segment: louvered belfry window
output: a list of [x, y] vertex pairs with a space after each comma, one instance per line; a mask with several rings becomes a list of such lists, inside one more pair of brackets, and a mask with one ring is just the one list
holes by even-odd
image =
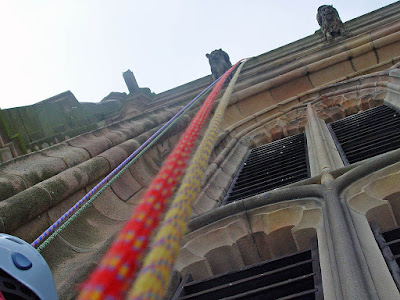
[[240, 270], [217, 275], [204, 280], [192, 281], [190, 275], [185, 275], [172, 300], [188, 300], [241, 299], [245, 300], [254, 299], [323, 299], [323, 293], [317, 243], [315, 239], [310, 250], [299, 252], [246, 267]]
[[296, 182], [309, 177], [308, 159], [306, 148], [307, 148], [305, 134], [302, 133], [297, 135], [292, 136], [275, 141], [251, 150], [249, 152], [242, 166], [234, 180], [223, 203], [228, 203], [255, 195]]
[[382, 253], [388, 267], [396, 284], [398, 289], [400, 290], [400, 266], [399, 268], [400, 260], [400, 228], [398, 228], [388, 231], [382, 233], [376, 223], [373, 221], [371, 224], [371, 228], [373, 232], [375, 238]]
[[332, 123], [327, 126], [329, 128], [343, 160], [346, 165], [354, 163], [396, 149], [400, 147], [400, 117], [399, 112], [386, 105], [382, 105], [353, 115]]

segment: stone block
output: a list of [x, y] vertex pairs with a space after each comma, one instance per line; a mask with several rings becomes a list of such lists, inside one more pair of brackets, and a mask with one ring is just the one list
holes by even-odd
[[159, 128], [152, 128], [154, 129], [145, 132], [141, 134], [135, 138], [134, 139], [141, 145], [147, 141], [156, 131]]
[[139, 143], [134, 139], [131, 139], [124, 142], [117, 146], [118, 147], [122, 148], [125, 152], [131, 154], [140, 147], [141, 144]]
[[136, 135], [136, 136], [141, 134], [145, 132], [150, 129], [151, 129], [155, 126], [154, 122], [153, 122], [149, 120], [145, 120], [143, 117], [142, 119], [131, 121], [130, 120], [129, 124], [125, 123], [121, 125], [124, 127], [129, 128], [129, 127], [133, 129], [135, 131]]
[[146, 163], [148, 167], [151, 171], [152, 173], [157, 174], [161, 166], [163, 161], [163, 157], [160, 156], [157, 147], [154, 145], [146, 151], [145, 155], [143, 155], [143, 158]]
[[375, 180], [364, 187], [363, 191], [364, 190], [371, 196], [377, 199], [382, 199], [389, 195], [399, 191], [400, 174], [396, 173], [398, 174], [391, 174], [380, 178]]
[[346, 61], [343, 61], [320, 70], [318, 70], [310, 74], [309, 76], [312, 83], [315, 87], [335, 81], [339, 78], [345, 76], [354, 72], [349, 60]]
[[37, 238], [46, 230], [52, 225], [52, 223], [49, 219], [47, 213], [43, 213], [39, 215], [30, 220], [29, 221], [10, 233], [11, 235], [16, 236], [20, 238], [29, 243], [31, 243]]
[[19, 176], [6, 174], [0, 172], [0, 201], [4, 200], [24, 190], [28, 187], [24, 180]]
[[400, 50], [400, 41], [398, 41], [396, 42], [388, 45], [381, 48], [377, 49], [377, 52], [379, 57], [379, 61], [382, 62], [390, 60], [394, 57], [399, 56]]
[[98, 157], [102, 157], [106, 159], [109, 162], [111, 170], [115, 169], [118, 165], [122, 163], [129, 155], [122, 147], [113, 147], [109, 149], [98, 155]]
[[250, 234], [243, 237], [236, 241], [236, 244], [241, 254], [242, 259], [244, 263], [246, 266], [255, 264], [259, 262], [261, 260], [259, 255], [257, 251], [257, 248], [254, 242], [253, 238]]
[[[93, 207], [102, 215], [112, 220], [119, 221], [125, 221], [129, 219], [133, 211], [134, 205], [125, 202], [120, 199], [117, 195], [112, 188], [109, 187], [93, 201]], [[88, 192], [95, 186], [95, 182], [86, 188], [86, 192]]]
[[168, 112], [164, 110], [160, 110], [158, 113], [150, 114], [149, 116], [149, 120], [153, 122], [153, 123], [149, 129], [162, 124], [168, 121], [171, 116], [172, 115]]
[[46, 149], [45, 149], [40, 152], [44, 154], [47, 156], [59, 158], [63, 160], [67, 165], [68, 167], [72, 167], [81, 163], [89, 159], [90, 158], [89, 154], [86, 150], [68, 145], [67, 143], [61, 143]]
[[118, 132], [120, 134], [124, 137], [124, 141], [125, 141], [135, 136], [133, 133], [134, 132], [130, 129], [121, 127], [120, 122], [112, 124], [107, 127], [110, 131], [114, 132]]
[[314, 209], [308, 209], [303, 211], [303, 216], [300, 222], [296, 226], [292, 228], [292, 234], [295, 240], [297, 248], [302, 251], [311, 248], [311, 238], [315, 237], [318, 229], [322, 222], [322, 212], [321, 208], [316, 208]]
[[229, 145], [231, 140], [232, 140], [229, 135], [229, 132], [224, 132], [228, 135], [225, 135], [223, 139], [217, 143], [214, 147], [214, 153], [217, 157], [216, 158], [211, 160], [212, 161], [219, 165], [220, 164], [222, 159], [224, 159], [224, 155], [226, 155], [231, 149], [230, 145]]
[[228, 189], [230, 184], [232, 181], [232, 176], [228, 175], [220, 168], [214, 173], [213, 178], [214, 179], [212, 179], [218, 187], [219, 187], [226, 190]]
[[117, 145], [125, 141], [127, 137], [120, 132], [116, 131], [111, 131], [109, 128], [105, 127], [104, 127], [97, 130], [91, 132], [96, 136], [106, 138], [110, 140], [112, 142], [113, 146]]
[[174, 144], [171, 142], [171, 138], [169, 138], [158, 142], [155, 146], [156, 146], [158, 154], [158, 158], [161, 160], [164, 160], [172, 150], [173, 148], [176, 144]]
[[242, 115], [246, 117], [249, 116], [253, 115], [253, 114], [273, 105], [277, 103], [276, 102], [273, 97], [269, 91], [266, 91], [249, 98], [239, 101], [236, 105]]
[[[132, 121], [125, 120], [127, 121], [122, 121], [118, 123], [119, 130], [122, 130], [128, 133], [129, 137], [134, 137], [138, 135], [138, 130], [132, 123]], [[116, 126], [116, 124], [113, 124], [113, 126]]]
[[360, 44], [356, 47], [349, 49], [348, 52], [349, 57], [356, 58], [358, 58], [362, 56], [371, 52], [373, 53], [373, 51], [374, 45], [368, 41], [364, 41], [367, 43], [362, 43]]
[[253, 236], [257, 249], [258, 253], [260, 254], [261, 260], [267, 260], [273, 258], [270, 247], [270, 243], [271, 243], [268, 236], [265, 232], [255, 232], [254, 231]]
[[4, 228], [4, 232], [9, 233], [15, 230], [30, 220], [43, 213], [50, 207], [51, 200], [50, 196], [47, 191], [36, 187], [31, 187], [1, 202], [0, 203], [0, 220], [2, 220]]
[[121, 227], [122, 221], [113, 220], [102, 214], [98, 211], [94, 205], [90, 206], [84, 211], [61, 233], [60, 237], [65, 240], [67, 244], [79, 251], [86, 252], [95, 250], [106, 240], [114, 235]]
[[296, 106], [300, 103], [298, 99], [299, 98], [291, 98], [290, 101], [283, 101], [277, 104], [277, 110], [286, 112], [293, 108], [295, 106]]
[[221, 164], [221, 168], [225, 173], [230, 175], [233, 176], [238, 170], [244, 158], [244, 156], [242, 156], [242, 159], [232, 159], [232, 157], [230, 157]]
[[82, 135], [81, 135], [66, 141], [69, 145], [87, 150], [92, 158], [93, 157], [94, 157], [108, 149], [112, 147], [113, 146], [110, 140], [106, 138], [102, 137], [98, 137], [96, 136], [92, 133], [87, 133]]
[[7, 174], [16, 175], [21, 177], [24, 179], [28, 186], [32, 186], [59, 173], [67, 168], [66, 164], [61, 158], [51, 157], [45, 155], [41, 153], [31, 153], [31, 154], [19, 157], [15, 159], [5, 163], [0, 166], [0, 171]]
[[151, 171], [148, 167], [146, 163], [143, 158], [138, 158], [140, 159], [136, 160], [134, 164], [129, 167], [129, 169], [132, 175], [139, 184], [145, 187], [148, 187], [152, 181], [153, 178], [156, 174]]
[[229, 142], [229, 132], [228, 130], [224, 130], [218, 134], [214, 145], [214, 149], [220, 145], [220, 144], [224, 145], [222, 146], [224, 149]]
[[126, 201], [128, 200], [141, 189], [142, 189], [142, 187], [133, 177], [129, 171], [130, 170], [126, 170], [111, 186], [111, 188], [114, 192], [121, 200]]
[[[271, 253], [272, 253], [273, 257], [277, 257], [287, 255], [298, 251], [294, 238], [291, 231], [292, 226], [286, 226], [288, 227], [283, 227], [277, 230], [272, 232], [268, 235]], [[259, 252], [264, 250], [258, 249]]]
[[[185, 266], [180, 272], [182, 276], [186, 275], [187, 274], [193, 274], [192, 276], [193, 280], [200, 280], [210, 278], [213, 274], [210, 267], [208, 261], [204, 258], [202, 258], [197, 261], [193, 262], [189, 265]], [[182, 258], [186, 260], [187, 257]]]
[[9, 147], [5, 147], [0, 149], [0, 163], [9, 161], [9, 160], [13, 159], [13, 155], [10, 148]]
[[218, 169], [218, 165], [214, 162], [212, 163], [211, 163], [205, 171], [203, 177], [203, 183], [208, 181], [214, 174], [217, 169]]
[[[231, 136], [238, 138], [239, 137], [243, 134], [244, 134], [248, 132], [247, 128], [248, 129], [252, 128], [252, 126], [257, 124], [256, 118], [253, 116], [251, 117], [246, 119], [246, 122], [240, 122], [240, 124], [237, 124], [237, 125], [234, 129], [231, 134]], [[247, 132], [246, 131], [247, 129]]]
[[51, 200], [50, 207], [55, 205], [74, 193], [83, 188], [89, 183], [89, 175], [81, 169], [77, 167], [75, 167], [64, 171], [56, 175], [51, 178], [37, 184], [36, 187], [46, 190], [50, 194]]
[[101, 157], [95, 157], [75, 167], [81, 170], [87, 174], [89, 178], [89, 183], [91, 183], [106, 176], [111, 170], [110, 169], [110, 165], [108, 161], [105, 158]]
[[298, 78], [288, 82], [283, 83], [283, 84], [272, 89], [271, 88], [271, 93], [274, 99], [278, 102], [289, 98], [313, 88], [308, 77], [307, 76], [303, 76], [303, 77]]
[[219, 203], [221, 203], [223, 199], [226, 194], [227, 186], [224, 190], [224, 188], [220, 188], [213, 180], [213, 177], [207, 184], [204, 189], [204, 190], [208, 197]]
[[221, 125], [221, 128], [224, 129], [230, 126], [235, 124], [238, 120], [240, 120], [244, 117], [238, 109], [236, 105], [234, 104], [235, 105], [230, 105], [226, 110], [224, 115], [224, 119]]
[[358, 71], [365, 69], [374, 65], [378, 63], [376, 55], [372, 50], [371, 52], [369, 52], [357, 57], [355, 57], [352, 59], [352, 63], [357, 72]]
[[212, 271], [214, 275], [236, 270], [238, 270], [244, 267], [244, 263], [241, 256], [240, 252], [236, 244], [234, 244], [231, 246], [227, 245], [216, 248], [208, 252], [205, 256], [209, 262]]
[[64, 199], [64, 200], [58, 203], [52, 207], [47, 211], [47, 214], [51, 223], [53, 223], [56, 221], [65, 213], [71, 208], [80, 200], [85, 196], [86, 192], [87, 191], [83, 188], [82, 188]]
[[136, 206], [140, 201], [142, 197], [146, 190], [147, 189], [143, 188], [136, 193], [127, 201], [125, 201], [129, 204], [132, 204]]
[[396, 192], [386, 196], [384, 200], [387, 200], [389, 203], [391, 208], [397, 224], [400, 224], [400, 192]]
[[195, 216], [200, 215], [212, 210], [213, 209], [219, 205], [215, 200], [211, 198], [203, 191], [200, 194], [196, 200], [195, 204], [193, 206], [193, 216]]

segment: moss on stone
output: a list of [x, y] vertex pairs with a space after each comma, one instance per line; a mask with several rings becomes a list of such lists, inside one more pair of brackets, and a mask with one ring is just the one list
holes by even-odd
[[55, 177], [45, 181], [39, 184], [38, 187], [45, 189], [49, 194], [51, 198], [51, 203], [50, 205], [52, 206], [56, 204], [67, 197], [69, 193], [68, 193], [70, 189], [69, 188], [67, 184], [60, 178]]
[[30, 220], [42, 213], [46, 211], [50, 206], [51, 201], [50, 196], [47, 191], [36, 187], [32, 187], [17, 194], [11, 197], [4, 201], [0, 202], [0, 218], [3, 220], [5, 232], [9, 233], [14, 230], [21, 226]]
[[20, 192], [26, 188], [26, 186], [22, 179], [20, 177], [2, 173], [0, 173], [0, 201], [4, 200]]
[[77, 166], [77, 168], [85, 172], [89, 177], [89, 183], [91, 183], [96, 180], [103, 176], [104, 176], [110, 171], [110, 167], [109, 163], [105, 158], [99, 157], [95, 157]]

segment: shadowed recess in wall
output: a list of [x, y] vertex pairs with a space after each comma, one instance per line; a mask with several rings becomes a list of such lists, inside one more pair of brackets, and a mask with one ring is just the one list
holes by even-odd
[[204, 280], [193, 281], [190, 273], [184, 276], [172, 300], [207, 299], [205, 300], [220, 299], [260, 299], [265, 297], [269, 299], [279, 299], [286, 297], [283, 299], [323, 299], [317, 240], [313, 239], [311, 250], [301, 251], [288, 255], [258, 263], [241, 269], [237, 271], [220, 274]]
[[310, 174], [306, 149], [306, 141], [304, 133], [296, 135], [267, 144], [251, 150], [242, 167], [236, 179], [234, 180], [227, 197], [223, 203], [227, 203], [242, 199], [296, 182], [300, 180], [308, 178]]
[[382, 105], [348, 117], [335, 122], [328, 125], [340, 154], [343, 160], [346, 165], [360, 161], [396, 149], [400, 147], [400, 113], [386, 105]]

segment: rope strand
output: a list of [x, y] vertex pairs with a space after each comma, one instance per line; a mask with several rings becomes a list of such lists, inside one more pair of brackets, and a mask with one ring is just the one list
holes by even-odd
[[165, 295], [173, 266], [178, 254], [180, 242], [187, 229], [187, 225], [191, 215], [192, 205], [200, 190], [202, 179], [212, 152], [226, 108], [233, 90], [234, 85], [244, 64], [242, 63], [235, 74], [221, 100], [218, 106], [206, 132], [191, 162], [172, 203], [171, 207], [167, 212], [164, 220], [153, 241], [149, 252], [144, 261], [143, 267], [139, 273], [137, 279], [129, 292], [128, 299], [133, 299], [137, 300], [146, 299], [156, 299], [161, 300]]
[[123, 298], [133, 279], [140, 264], [143, 253], [147, 247], [151, 234], [158, 225], [168, 200], [172, 194], [185, 168], [196, 141], [215, 101], [216, 97], [230, 73], [236, 68], [237, 63], [223, 75], [205, 101], [201, 108], [185, 131], [179, 142], [167, 159], [159, 172], [154, 179], [135, 210], [131, 218], [126, 224], [102, 260], [97, 269], [93, 272], [88, 280], [84, 285], [83, 289], [78, 298], [79, 299], [119, 299]]
[[[215, 85], [218, 80], [216, 80], [186, 105], [173, 117], [159, 129], [136, 150], [92, 189], [81, 199], [46, 230], [30, 244], [34, 247], [38, 247], [43, 241], [43, 243], [37, 250], [40, 252], [78, 216], [91, 205], [92, 202], [107, 188], [118, 178], [122, 175], [129, 166], [136, 160], [168, 130], [175, 122], [179, 120], [181, 116], [197, 103], [205, 93], [206, 93]], [[70, 217], [76, 214], [77, 214], [74, 218]], [[95, 193], [91, 199], [90, 196]], [[73, 218], [69, 221], [65, 221], [71, 218]], [[114, 174], [117, 178], [113, 178]], [[101, 188], [104, 184], [106, 185], [102, 188]]]

